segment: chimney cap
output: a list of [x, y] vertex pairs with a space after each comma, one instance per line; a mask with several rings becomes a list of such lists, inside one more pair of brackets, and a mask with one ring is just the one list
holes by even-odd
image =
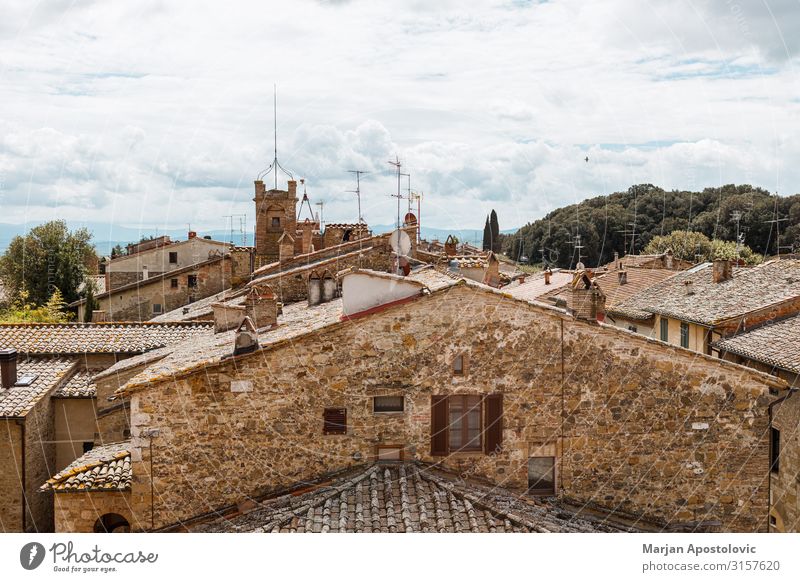
[[0, 361], [7, 361], [16, 360], [18, 353], [16, 349], [10, 348], [0, 349]]

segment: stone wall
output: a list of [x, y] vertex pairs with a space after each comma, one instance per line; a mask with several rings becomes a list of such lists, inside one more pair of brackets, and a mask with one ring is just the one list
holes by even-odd
[[143, 508], [132, 508], [130, 492], [101, 492], [76, 492], [55, 494], [54, 504], [55, 510], [55, 532], [79, 532], [86, 533], [94, 531], [95, 523], [105, 514], [114, 513], [122, 516], [130, 523], [133, 529], [147, 529], [147, 523], [138, 523], [134, 521], [136, 514], [147, 516]]
[[780, 446], [778, 471], [770, 473], [771, 513], [772, 522], [770, 529], [773, 531], [800, 532], [800, 395], [793, 393], [787, 398], [773, 405], [773, 417], [772, 426], [780, 432]]
[[[167, 312], [200, 299], [216, 294], [231, 286], [231, 259], [227, 256], [220, 260], [211, 261], [198, 265], [196, 269], [189, 270], [172, 276], [168, 273], [162, 278], [151, 278], [134, 288], [115, 291], [110, 295], [98, 296], [99, 309], [105, 311], [108, 321], [145, 321], [154, 317], [153, 304], [160, 304], [163, 312]], [[189, 275], [197, 277], [197, 288], [190, 288], [188, 279]], [[84, 303], [79, 309], [79, 320], [83, 320]], [[177, 287], [172, 287], [171, 279], [177, 279]]]
[[[576, 321], [559, 312], [461, 285], [354, 321], [343, 322], [265, 352], [228, 361], [218, 367], [134, 392], [131, 402], [134, 480], [132, 498], [137, 507], [152, 508], [156, 528], [375, 457], [378, 444], [402, 444], [406, 459], [422, 459], [512, 488], [526, 488], [528, 456], [545, 454], [557, 456], [557, 494], [582, 503], [639, 514], [664, 523], [720, 521], [723, 531], [760, 531], [766, 529], [768, 506], [768, 406], [770, 379], [764, 375], [607, 326]], [[431, 397], [440, 394], [504, 394], [503, 450], [496, 454], [456, 453], [443, 457], [430, 455]], [[347, 408], [347, 435], [322, 435], [325, 407]], [[405, 412], [389, 415], [372, 413], [372, 398], [377, 395], [405, 395]], [[451, 366], [457, 355], [467, 356], [467, 374], [454, 377]], [[233, 379], [250, 382], [251, 392], [230, 392]], [[156, 499], [150, 498], [150, 473]]]
[[55, 431], [55, 443], [56, 449], [55, 468], [59, 472], [84, 453], [83, 446], [85, 442], [95, 443], [96, 421], [95, 398], [57, 398], [53, 400]]
[[41, 398], [27, 414], [25, 420], [25, 492], [27, 500], [26, 507], [26, 530], [30, 532], [53, 532], [53, 504], [52, 493], [45, 493], [38, 491], [41, 485], [57, 472], [54, 424], [54, 402], [48, 395]]
[[23, 527], [22, 513], [23, 509], [22, 489], [18, 470], [22, 465], [22, 429], [15, 419], [0, 419], [0, 477], [0, 532], [21, 532]]

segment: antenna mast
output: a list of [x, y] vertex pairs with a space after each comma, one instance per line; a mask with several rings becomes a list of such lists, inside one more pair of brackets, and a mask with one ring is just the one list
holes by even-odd
[[391, 165], [395, 166], [396, 170], [397, 178], [397, 193], [390, 196], [397, 198], [397, 212], [396, 227], [399, 231], [400, 227], [400, 201], [402, 197], [400, 192], [400, 188], [401, 174], [400, 169], [402, 165], [400, 161], [398, 156], [396, 156], [396, 160], [387, 162]]
[[277, 183], [278, 171], [279, 169], [291, 179], [294, 180], [293, 175], [278, 162], [277, 153], [277, 92], [276, 85], [274, 85], [273, 114], [274, 112], [274, 158], [270, 166], [258, 174], [257, 179], [261, 180], [271, 172], [274, 172], [274, 187], [277, 191]]
[[347, 172], [355, 174], [357, 181], [357, 185], [356, 189], [348, 192], [357, 194], [358, 206], [358, 222], [359, 224], [363, 223], [363, 219], [361, 211], [360, 188], [360, 176], [367, 174], [370, 172], [359, 170], [350, 170]]
[[319, 218], [320, 230], [322, 229], [323, 223], [323, 211], [324, 201], [319, 201], [321, 202], [316, 202], [315, 205], [319, 207]]

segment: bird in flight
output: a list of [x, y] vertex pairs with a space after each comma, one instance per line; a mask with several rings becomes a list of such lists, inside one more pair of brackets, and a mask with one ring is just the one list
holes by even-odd
[[585, 162], [587, 162], [588, 164], [589, 159], [587, 155], [585, 158]]

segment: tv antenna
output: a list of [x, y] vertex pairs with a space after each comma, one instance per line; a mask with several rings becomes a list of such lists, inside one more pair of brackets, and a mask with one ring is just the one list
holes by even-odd
[[400, 191], [401, 172], [400, 171], [402, 164], [399, 160], [397, 155], [395, 161], [388, 161], [389, 164], [395, 166], [396, 170], [397, 178], [397, 193], [389, 196], [397, 197], [397, 211], [396, 228], [399, 229], [400, 227], [400, 201], [403, 197]]
[[409, 173], [401, 173], [400, 175], [408, 178], [407, 198], [408, 202], [408, 212], [412, 212], [411, 197], [411, 174]]
[[277, 157], [277, 92], [276, 85], [274, 85], [274, 98], [273, 102], [274, 110], [274, 158], [270, 166], [258, 174], [257, 179], [260, 180], [262, 179], [272, 172], [274, 173], [274, 188], [277, 190], [278, 169], [291, 178], [293, 180], [293, 175], [280, 164]]
[[743, 239], [742, 235], [740, 235], [740, 222], [743, 214], [740, 210], [736, 210], [731, 213], [731, 218], [736, 224], [736, 256], [738, 260], [740, 256], [740, 244], [742, 243]]
[[581, 243], [581, 235], [576, 232], [575, 236], [574, 249], [577, 253], [577, 260], [576, 269], [579, 269], [583, 264], [582, 259], [586, 257], [581, 254], [581, 252], [584, 247]]
[[349, 191], [348, 192], [357, 194], [358, 206], [358, 222], [359, 224], [363, 223], [363, 218], [361, 212], [360, 186], [360, 176], [370, 173], [366, 171], [356, 170], [350, 170], [347, 172], [355, 174], [357, 182], [357, 186], [355, 190]]
[[793, 247], [780, 245], [780, 223], [783, 222], [788, 221], [788, 218], [779, 218], [779, 214], [778, 201], [779, 197], [776, 191], [775, 196], [773, 219], [764, 222], [770, 224], [770, 230], [767, 243], [767, 247], [765, 250], [765, 258], [768, 251], [773, 228], [773, 224], [776, 231], [776, 253], [779, 259], [781, 253], [781, 249], [793, 250]]
[[241, 238], [241, 242], [242, 246], [247, 246], [246, 235], [246, 214], [235, 214], [223, 216], [229, 221], [229, 229], [230, 235], [229, 242], [234, 245], [234, 218], [238, 219], [239, 224], [238, 233]]
[[315, 219], [312, 207], [309, 199], [307, 194], [305, 180], [305, 179], [301, 177], [300, 182], [303, 186], [303, 197], [298, 212], [297, 219], [299, 222], [304, 205], [306, 205], [309, 211], [310, 216], [312, 221]]

